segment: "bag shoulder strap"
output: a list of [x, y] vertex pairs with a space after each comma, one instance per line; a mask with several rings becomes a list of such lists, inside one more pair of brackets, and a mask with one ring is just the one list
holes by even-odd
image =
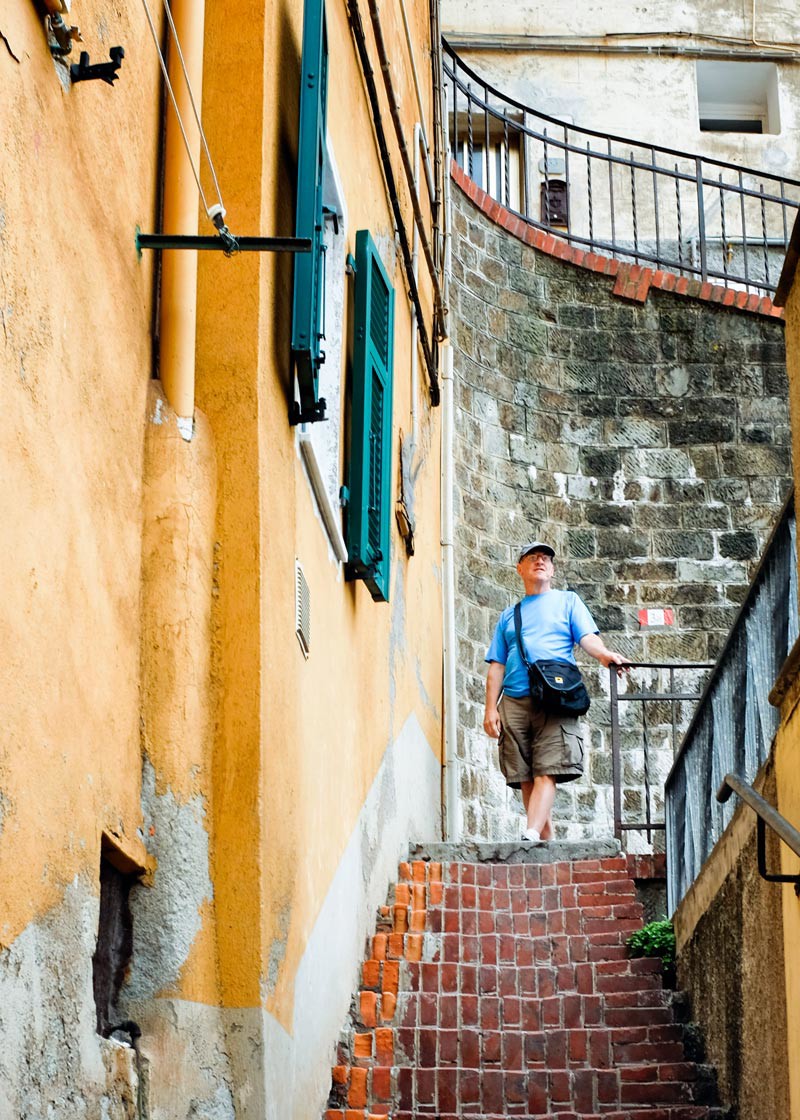
[[514, 608], [514, 616], [516, 640], [518, 645], [522, 661], [526, 668], [531, 668], [530, 663], [526, 656], [522, 636], [521, 613], [521, 602], [517, 602]]

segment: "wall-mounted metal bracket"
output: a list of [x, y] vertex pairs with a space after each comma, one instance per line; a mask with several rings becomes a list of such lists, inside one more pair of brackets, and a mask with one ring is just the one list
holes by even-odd
[[291, 406], [289, 412], [289, 422], [292, 427], [302, 423], [312, 423], [322, 421], [327, 419], [326, 409], [327, 403], [325, 398], [321, 397], [314, 403], [313, 407], [303, 409], [298, 401], [294, 401]]
[[791, 875], [771, 874], [767, 872], [766, 847], [766, 822], [758, 815], [757, 820], [757, 842], [759, 874], [765, 881], [775, 883], [792, 883], [795, 887], [795, 893], [800, 894], [800, 875]]
[[80, 55], [80, 60], [78, 64], [73, 63], [70, 68], [70, 74], [73, 84], [84, 81], [101, 80], [112, 86], [118, 77], [117, 72], [121, 66], [125, 54], [123, 46], [112, 47], [109, 53], [111, 62], [105, 63], [90, 65], [90, 57], [88, 52], [83, 51]]
[[311, 240], [304, 238], [276, 237], [235, 237], [228, 233], [226, 237], [215, 235], [204, 236], [153, 234], [142, 233], [136, 229], [136, 248], [140, 256], [143, 249], [218, 250], [230, 256], [238, 252], [277, 252], [306, 253], [311, 251]]

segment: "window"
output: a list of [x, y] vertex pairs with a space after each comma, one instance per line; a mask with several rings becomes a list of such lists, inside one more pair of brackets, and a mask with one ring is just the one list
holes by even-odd
[[301, 76], [298, 150], [298, 179], [296, 209], [296, 237], [311, 238], [311, 252], [295, 254], [292, 332], [292, 358], [301, 401], [294, 406], [291, 418], [293, 423], [308, 422], [325, 419], [325, 402], [319, 393], [319, 371], [324, 358], [322, 349], [324, 308], [324, 198], [328, 60], [324, 0], [305, 0]]
[[780, 125], [777, 68], [774, 63], [711, 61], [700, 60], [696, 63], [699, 121], [701, 131], [714, 131], [744, 133], [780, 133]]
[[[470, 160], [470, 124], [467, 114], [459, 111], [457, 123], [457, 137], [455, 141], [455, 157], [458, 164], [484, 191], [508, 208], [520, 212], [523, 193], [520, 135], [513, 118], [509, 118], [508, 125], [504, 127], [503, 121], [493, 117], [487, 119], [481, 114], [473, 114], [471, 156]], [[450, 136], [454, 135], [454, 120], [450, 114]], [[486, 142], [488, 129], [488, 160]]]
[[321, 336], [325, 346], [325, 360], [319, 371], [318, 390], [325, 403], [326, 423], [301, 423], [297, 429], [297, 440], [309, 482], [336, 561], [347, 562], [347, 548], [343, 537], [340, 501], [341, 479], [341, 406], [346, 315], [345, 292], [347, 246], [347, 211], [333, 150], [329, 139], [326, 147], [323, 197], [324, 241]]
[[349, 558], [345, 573], [348, 579], [363, 579], [375, 601], [389, 601], [390, 551], [394, 292], [370, 234], [362, 230], [356, 234], [356, 266], [350, 449], [346, 535]]
[[137, 881], [138, 875], [119, 868], [115, 852], [104, 843], [101, 855], [100, 876], [100, 900], [97, 942], [93, 960], [93, 988], [96, 1011], [97, 1032], [106, 1037], [121, 1017], [117, 1010], [117, 1001], [130, 962], [132, 951], [132, 921], [129, 903], [130, 888]]

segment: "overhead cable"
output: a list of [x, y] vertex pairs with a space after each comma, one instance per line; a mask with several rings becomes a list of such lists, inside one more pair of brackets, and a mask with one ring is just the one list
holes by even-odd
[[195, 179], [203, 206], [208, 217], [219, 231], [224, 224], [225, 209], [222, 199], [216, 174], [202, 125], [168, 0], [164, 0], [164, 5], [183, 73], [191, 105], [214, 184], [218, 202], [209, 206], [206, 196], [201, 183], [199, 166], [194, 159], [184, 123], [182, 118], [149, 5], [147, 0], [142, 0], [144, 9], [158, 56], [166, 87], [173, 106], [193, 175]]

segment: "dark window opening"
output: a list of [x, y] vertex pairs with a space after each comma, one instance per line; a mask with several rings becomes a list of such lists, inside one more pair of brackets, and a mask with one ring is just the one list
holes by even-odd
[[129, 903], [130, 888], [138, 879], [137, 874], [121, 872], [108, 857], [108, 850], [101, 852], [100, 879], [100, 907], [97, 942], [93, 960], [93, 988], [97, 1019], [97, 1032], [106, 1038], [122, 1017], [117, 1010], [117, 1000], [130, 963], [132, 952], [132, 920]]
[[567, 185], [565, 181], [551, 179], [541, 185], [540, 195], [541, 205], [541, 222], [548, 226], [563, 226], [568, 227], [569, 222]]
[[758, 119], [736, 119], [700, 118], [700, 130], [710, 132], [729, 132], [759, 134], [763, 133], [763, 122]]

